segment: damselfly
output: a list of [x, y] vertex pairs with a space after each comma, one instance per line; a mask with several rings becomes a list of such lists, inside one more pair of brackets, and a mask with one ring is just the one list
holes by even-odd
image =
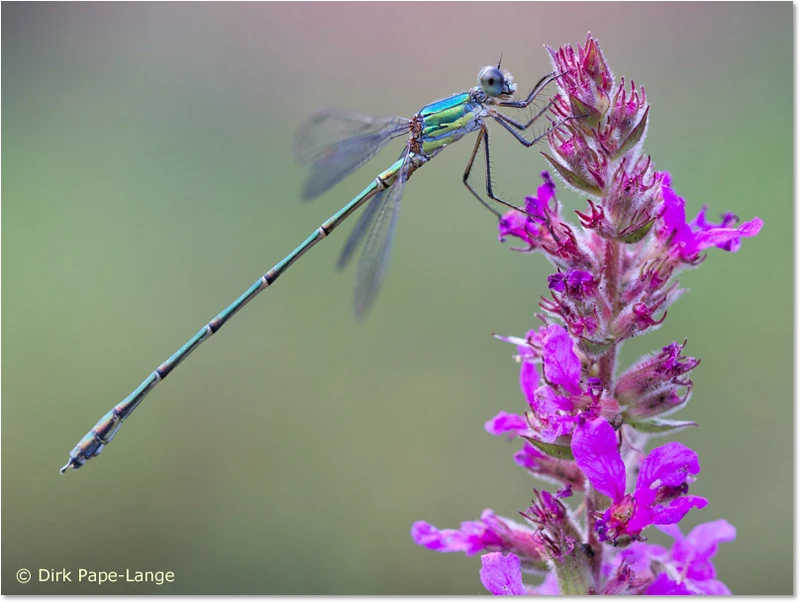
[[359, 246], [363, 247], [357, 270], [355, 297], [355, 314], [362, 317], [371, 307], [386, 272], [404, 185], [411, 175], [447, 147], [475, 130], [478, 134], [463, 177], [464, 184], [481, 203], [499, 218], [500, 213], [470, 185], [469, 174], [482, 143], [486, 161], [486, 194], [491, 201], [516, 209], [494, 195], [490, 176], [488, 118], [494, 120], [528, 148], [561, 124], [552, 124], [544, 133], [529, 140], [522, 134], [549, 109], [547, 105], [523, 123], [499, 112], [497, 108], [525, 109], [557, 75], [550, 74], [541, 79], [524, 100], [512, 99], [517, 88], [511, 75], [501, 71], [499, 65], [485, 67], [478, 73], [478, 85], [467, 91], [427, 105], [410, 119], [397, 117], [376, 118], [330, 109], [319, 111], [301, 127], [296, 138], [295, 153], [299, 163], [310, 165], [311, 173], [304, 190], [306, 199], [318, 196], [363, 165], [391, 140], [404, 136], [408, 139], [399, 159], [374, 179], [365, 189], [319, 227], [293, 251], [262, 276], [237, 299], [207, 324], [155, 370], [129, 395], [102, 417], [71, 451], [69, 461], [60, 470], [77, 469], [101, 452], [149, 392], [166, 377], [204, 341], [216, 332], [244, 306], [273, 283], [297, 260], [363, 205], [369, 202], [343, 248], [338, 264], [341, 268], [350, 260]]

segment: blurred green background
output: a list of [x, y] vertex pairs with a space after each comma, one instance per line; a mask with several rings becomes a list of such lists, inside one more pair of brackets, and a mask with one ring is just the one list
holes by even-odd
[[[692, 513], [684, 526], [725, 517], [739, 529], [736, 543], [723, 545], [716, 560], [720, 578], [737, 594], [792, 593], [792, 4], [370, 3], [348, 4], [3, 4], [2, 9], [2, 319], [2, 540], [4, 593], [481, 593], [478, 558], [437, 554], [412, 544], [409, 527], [420, 518], [446, 528], [477, 517], [485, 506], [509, 517], [528, 506], [535, 484], [510, 458], [518, 446], [487, 435], [482, 423], [497, 412], [523, 409], [511, 347], [492, 339], [490, 333], [524, 334], [552, 270], [541, 255], [518, 255], [496, 241], [496, 225], [459, 182], [471, 143], [448, 150], [408, 184], [389, 277], [370, 319], [359, 324], [350, 317], [354, 269], [339, 274], [333, 266], [350, 225], [317, 248], [153, 392], [108, 450], [79, 472], [57, 475], [75, 441], [158, 364], [394, 159], [395, 147], [312, 205], [297, 201], [305, 174], [290, 157], [294, 129], [317, 106], [332, 105], [366, 113], [409, 115], [428, 102], [473, 85], [478, 69], [500, 57], [525, 91], [551, 67], [542, 45], [581, 44], [591, 29], [615, 72], [646, 87], [652, 110], [646, 149], [695, 213], [702, 206], [765, 220], [764, 230], [734, 255], [713, 250], [704, 266], [680, 279], [692, 291], [670, 310], [665, 327], [624, 347], [621, 366], [674, 340], [689, 338], [688, 353], [701, 357], [691, 404], [679, 416], [702, 424], [678, 438], [699, 452], [703, 471], [692, 491], [711, 500], [707, 509]], [[172, 570], [177, 576], [172, 585], [17, 584], [14, 575], [19, 569]], [[544, 160], [495, 128], [493, 155], [498, 190], [516, 202], [535, 190]], [[561, 189], [561, 198], [573, 209], [586, 201]]]

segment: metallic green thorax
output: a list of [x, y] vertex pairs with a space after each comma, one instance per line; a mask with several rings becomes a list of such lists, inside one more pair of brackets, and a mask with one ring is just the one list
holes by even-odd
[[433, 103], [423, 108], [417, 115], [422, 120], [421, 139], [421, 146], [420, 150], [424, 155], [432, 156], [447, 145], [455, 142], [471, 132], [479, 129], [485, 109], [475, 100], [470, 92], [466, 92]]

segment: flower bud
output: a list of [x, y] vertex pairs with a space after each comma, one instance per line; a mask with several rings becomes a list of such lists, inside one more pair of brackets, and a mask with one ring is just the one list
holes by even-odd
[[636, 415], [643, 417], [650, 412], [647, 408], [673, 408], [686, 401], [686, 397], [681, 398], [677, 394], [673, 397], [666, 393], [679, 387], [690, 388], [692, 383], [686, 375], [700, 363], [700, 359], [680, 355], [686, 343], [682, 344], [672, 343], [664, 347], [660, 353], [646, 356], [630, 367], [621, 375], [616, 384], [614, 394], [621, 406], [627, 408], [636, 407]]

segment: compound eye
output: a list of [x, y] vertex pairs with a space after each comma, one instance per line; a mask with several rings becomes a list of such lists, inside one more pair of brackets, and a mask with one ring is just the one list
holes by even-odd
[[503, 93], [505, 81], [503, 74], [497, 67], [491, 66], [487, 66], [482, 69], [478, 77], [479, 83], [484, 92], [489, 96], [496, 97]]

